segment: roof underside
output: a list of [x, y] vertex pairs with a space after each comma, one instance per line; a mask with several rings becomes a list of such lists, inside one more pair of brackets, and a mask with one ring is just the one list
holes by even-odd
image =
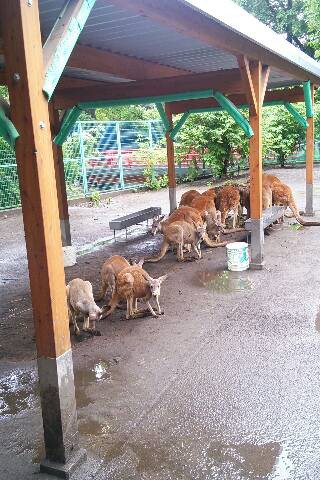
[[[204, 43], [179, 32], [162, 24], [131, 11], [126, 11], [106, 0], [97, 0], [95, 5], [79, 38], [79, 44], [126, 55], [186, 70], [195, 73], [237, 68], [237, 61], [235, 56], [222, 50], [210, 47]], [[44, 41], [46, 39], [56, 20], [65, 0], [40, 0], [41, 29]], [[121, 82], [125, 79], [106, 74], [82, 69], [66, 68], [65, 74], [75, 77], [108, 82]], [[273, 88], [300, 83], [292, 75], [272, 68], [268, 88]], [[305, 68], [307, 64], [305, 59], [300, 58], [298, 50], [276, 35], [278, 42], [288, 48], [291, 57], [295, 51], [296, 61], [303, 59]], [[270, 30], [240, 8], [240, 10], [251, 19], [255, 28], [253, 35], [258, 36], [257, 25], [261, 27], [266, 37], [265, 29]], [[205, 2], [201, 0], [195, 0], [181, 3], [190, 5], [192, 3], [193, 8], [216, 2]], [[311, 59], [312, 67], [318, 64]], [[319, 78], [320, 78], [320, 68], [317, 66]], [[212, 10], [209, 5], [208, 10]]]

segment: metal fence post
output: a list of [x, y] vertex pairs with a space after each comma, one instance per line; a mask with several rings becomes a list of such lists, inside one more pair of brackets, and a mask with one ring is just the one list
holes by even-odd
[[85, 158], [85, 151], [83, 134], [83, 130], [81, 122], [79, 122], [79, 134], [80, 152], [81, 168], [83, 183], [83, 191], [85, 197], [88, 193], [88, 189], [87, 172]]
[[120, 127], [120, 123], [116, 121], [116, 135], [118, 154], [118, 160], [119, 172], [120, 188], [123, 189], [125, 188], [124, 178], [123, 165], [122, 151], [121, 142]]
[[151, 150], [153, 148], [153, 144], [152, 129], [152, 122], [151, 119], [148, 123], [148, 127], [149, 139], [149, 146]]

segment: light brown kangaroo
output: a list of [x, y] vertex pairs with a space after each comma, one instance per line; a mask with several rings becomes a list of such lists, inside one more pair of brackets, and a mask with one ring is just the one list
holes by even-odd
[[[95, 322], [100, 319], [102, 311], [95, 303], [93, 295], [92, 286], [89, 281], [85, 281], [79, 278], [76, 278], [69, 282], [69, 283], [66, 287], [68, 310], [70, 323], [73, 323], [76, 336], [81, 333], [76, 320], [77, 316], [83, 316], [83, 331], [96, 332], [95, 327]], [[92, 321], [92, 327], [90, 330], [90, 321]]]
[[104, 263], [101, 269], [100, 276], [101, 274], [101, 288], [96, 300], [99, 301], [105, 298], [107, 301], [111, 299], [115, 288], [116, 282], [116, 278], [119, 272], [131, 265], [123, 256], [115, 255], [108, 258]]
[[201, 195], [200, 194], [197, 190], [190, 190], [186, 192], [181, 196], [180, 204], [179, 202], [179, 207], [184, 206], [190, 206], [194, 198], [195, 198]]
[[[127, 301], [127, 311], [126, 318], [128, 319], [133, 318], [141, 313], [137, 309], [137, 300], [140, 299], [144, 300], [152, 316], [156, 317], [162, 313], [159, 301], [161, 285], [167, 277], [167, 274], [154, 280], [143, 268], [136, 266], [130, 266], [120, 272], [117, 278], [116, 289], [110, 303], [110, 309], [103, 316], [105, 317], [110, 315], [118, 305], [120, 301]], [[157, 314], [153, 309], [150, 303], [151, 298], [154, 298], [157, 308]]]
[[176, 221], [172, 223], [167, 223], [167, 221], [162, 221], [159, 225], [159, 230], [164, 236], [160, 252], [158, 256], [145, 259], [145, 262], [156, 262], [162, 259], [168, 250], [170, 245], [177, 245], [178, 248], [177, 253], [177, 257], [178, 261], [184, 261], [183, 246], [190, 245], [197, 254], [197, 258], [201, 259], [201, 252], [200, 245], [206, 232], [206, 223], [192, 224], [185, 221]]
[[222, 226], [225, 226], [226, 217], [231, 209], [233, 212], [233, 228], [236, 228], [239, 207], [240, 205], [240, 194], [238, 188], [231, 185], [227, 185], [220, 189], [217, 195], [215, 203], [216, 203], [216, 208], [221, 211], [221, 220]]
[[306, 221], [300, 216], [299, 211], [294, 200], [291, 188], [289, 186], [282, 183], [274, 183], [272, 187], [272, 197], [274, 205], [282, 205], [286, 207], [289, 207], [297, 221], [304, 226], [320, 226], [320, 222], [314, 221]]
[[[200, 212], [196, 209], [192, 207], [186, 206], [182, 206], [172, 212], [166, 220], [167, 224], [172, 223], [176, 221], [185, 221], [192, 224], [194, 223], [198, 224], [203, 223], [203, 220]], [[220, 232], [220, 219], [219, 215], [216, 215], [217, 219], [217, 222], [212, 221], [210, 215], [209, 217], [205, 211], [204, 218], [207, 223], [207, 231], [203, 239], [204, 243], [209, 247], [215, 248], [222, 245], [225, 245], [225, 243], [220, 244], [216, 242], [219, 238]], [[164, 216], [154, 218], [152, 226], [151, 231], [154, 235], [160, 231], [160, 223], [164, 218]], [[215, 240], [211, 240], [212, 237]]]

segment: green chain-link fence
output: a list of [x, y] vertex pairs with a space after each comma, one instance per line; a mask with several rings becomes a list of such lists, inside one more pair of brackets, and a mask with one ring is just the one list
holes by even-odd
[[[68, 198], [80, 198], [84, 196], [90, 196], [95, 192], [105, 192], [133, 188], [137, 189], [147, 185], [152, 187], [161, 185], [161, 179], [165, 179], [167, 173], [166, 158], [166, 149], [164, 141], [164, 131], [160, 121], [94, 122], [77, 122], [72, 132], [64, 143], [63, 148], [65, 176]], [[0, 210], [10, 209], [20, 205], [20, 198], [17, 168], [14, 153], [4, 140], [0, 139]], [[212, 171], [203, 164], [199, 154], [191, 149], [188, 154], [176, 155], [176, 176], [183, 181], [193, 180], [206, 176], [212, 176]], [[299, 165], [305, 163], [305, 147], [302, 148], [286, 160], [286, 165]], [[248, 169], [248, 159], [239, 159], [228, 170], [229, 175], [236, 175]], [[264, 166], [279, 166], [279, 161], [274, 157], [270, 157], [264, 160]], [[315, 146], [315, 162], [320, 162], [320, 141], [316, 141]]]

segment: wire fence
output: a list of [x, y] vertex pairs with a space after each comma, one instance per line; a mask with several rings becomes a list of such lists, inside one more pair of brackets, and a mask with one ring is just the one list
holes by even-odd
[[[64, 168], [68, 199], [92, 196], [96, 192], [102, 193], [114, 190], [137, 189], [143, 187], [158, 188], [165, 185], [167, 181], [167, 169], [166, 150], [163, 127], [161, 121], [152, 121], [92, 122], [77, 122], [72, 132], [63, 144]], [[20, 197], [17, 167], [14, 153], [6, 143], [0, 139], [0, 210], [10, 209], [20, 205]], [[190, 181], [212, 175], [212, 169], [204, 164], [199, 154], [191, 148], [185, 154], [176, 154], [176, 174], [178, 181]], [[248, 159], [235, 159], [235, 163], [228, 168], [228, 175], [236, 175], [248, 169]], [[305, 163], [305, 147], [303, 146], [286, 161], [286, 165], [301, 165]], [[279, 166], [279, 161], [275, 156], [264, 159], [264, 166]], [[316, 141], [315, 146], [315, 162], [320, 162], [320, 141]]]

